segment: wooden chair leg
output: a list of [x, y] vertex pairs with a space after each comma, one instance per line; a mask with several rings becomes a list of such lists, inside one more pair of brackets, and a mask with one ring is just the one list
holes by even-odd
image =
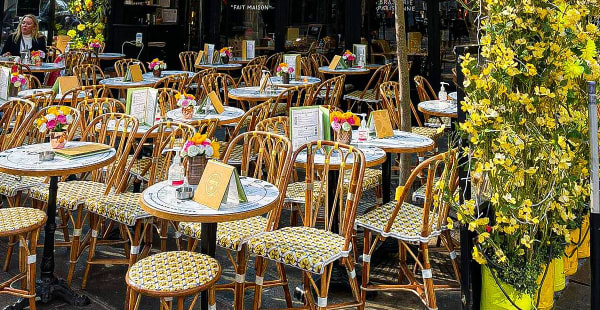
[[[254, 309], [260, 309], [262, 304], [263, 285], [257, 281], [255, 289], [254, 302], [253, 310]], [[256, 260], [256, 268], [255, 266], [256, 272], [256, 277], [259, 278], [259, 277], [264, 278], [265, 273], [266, 269], [266, 263], [265, 259], [261, 257], [257, 257]]]
[[457, 260], [457, 257], [454, 246], [454, 243], [451, 237], [450, 232], [449, 230], [446, 230], [442, 233], [442, 237], [447, 249], [448, 249], [452, 264], [454, 272], [455, 279], [460, 283], [461, 283], [461, 277], [459, 264]]
[[[27, 274], [28, 272], [27, 260], [28, 250], [27, 242], [28, 238], [27, 237], [27, 233], [18, 236], [19, 240], [19, 272], [22, 274]], [[29, 290], [28, 289], [27, 276], [20, 281], [21, 289], [25, 291]]]
[[362, 278], [361, 301], [361, 305], [358, 310], [364, 310], [366, 302], [366, 293], [367, 293], [366, 289], [368, 285], [369, 281], [370, 273], [370, 260], [371, 234], [370, 230], [365, 228], [364, 231], [363, 243], [362, 270]]
[[133, 240], [130, 240], [131, 244], [130, 254], [129, 267], [130, 267], [137, 262], [140, 251], [141, 237], [143, 226], [143, 220], [138, 220], [135, 225], [134, 231]]
[[9, 236], [9, 241], [7, 247], [7, 251], [4, 264], [3, 269], [4, 272], [8, 272], [9, 267], [11, 259], [14, 249], [14, 247], [16, 243], [16, 236]]
[[[398, 239], [399, 257], [399, 262], [400, 266], [406, 266], [407, 254], [406, 249], [403, 243], [399, 240]], [[401, 267], [398, 272], [398, 284], [402, 284], [404, 273], [403, 269]]]
[[321, 275], [320, 284], [320, 289], [317, 295], [318, 296], [317, 303], [317, 308], [315, 309], [322, 310], [326, 310], [328, 301], [326, 300], [328, 299], [329, 283], [330, 278], [329, 276], [332, 271], [333, 265], [335, 263], [331, 263], [325, 268], [325, 272]]
[[[64, 208], [58, 208], [58, 214], [61, 221], [61, 226], [63, 233], [63, 237], [65, 242], [69, 242], [70, 240], [69, 231], [68, 227], [69, 217], [67, 213]], [[81, 211], [78, 211], [78, 217], [80, 212]]]
[[177, 309], [180, 310], [184, 310], [184, 303], [185, 297], [178, 297], [177, 300]]
[[215, 287], [213, 284], [208, 290], [208, 299], [209, 309], [216, 309], [216, 292]]
[[91, 237], [89, 250], [87, 263], [82, 282], [82, 289], [86, 289], [88, 276], [95, 253], [100, 225], [102, 221], [99, 215], [92, 215], [90, 212], [89, 221], [90, 221]]
[[434, 287], [430, 262], [429, 260], [428, 243], [421, 243], [420, 248], [421, 248], [423, 269], [422, 271], [423, 277], [423, 283], [426, 301], [426, 305], [431, 309], [437, 309], [435, 292]]
[[158, 224], [160, 228], [159, 230], [160, 242], [160, 248], [161, 252], [165, 252], [166, 250], [167, 241], [168, 235], [168, 230], [169, 224], [167, 220], [160, 220], [159, 224]]
[[288, 281], [285, 269], [285, 266], [281, 263], [276, 263], [276, 266], [279, 274], [279, 278], [283, 284], [282, 287], [284, 291], [284, 296], [286, 301], [286, 305], [288, 308], [292, 308], [293, 304], [292, 303], [291, 295], [289, 290]]
[[[28, 286], [29, 284], [28, 290], [30, 295], [35, 297], [29, 298], [29, 302], [30, 310], [36, 310], [35, 290], [36, 282], [36, 259], [30, 260], [28, 259], [27, 264], [28, 262]], [[31, 235], [29, 245], [29, 249], [28, 254], [31, 256], [36, 257], [36, 252], [39, 235], [41, 228], [31, 232]]]
[[348, 258], [344, 260], [348, 273], [349, 282], [352, 292], [354, 298], [356, 302], [361, 302], [361, 294], [358, 282], [356, 276], [356, 270], [354, 266], [354, 261], [352, 257], [353, 256], [348, 256]]
[[245, 277], [247, 266], [247, 257], [246, 259], [247, 246], [243, 245], [240, 251], [237, 252], [237, 261], [234, 265], [235, 274], [234, 295], [234, 307], [236, 310], [240, 310], [244, 308], [244, 301], [245, 281]]
[[[83, 222], [82, 224], [83, 218], [83, 208], [80, 206], [77, 211], [77, 214], [75, 220], [73, 232], [73, 237], [71, 241], [70, 251], [69, 272], [68, 270], [67, 282], [69, 286], [71, 285], [74, 272], [78, 259], [80, 255], [80, 241], [82, 230]], [[66, 242], [67, 237], [65, 237]]]

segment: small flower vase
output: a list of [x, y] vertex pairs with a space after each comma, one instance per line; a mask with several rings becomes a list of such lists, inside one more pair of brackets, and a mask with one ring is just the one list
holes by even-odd
[[182, 115], [184, 119], [192, 119], [194, 112], [194, 107], [190, 105], [186, 107], [182, 107]]
[[96, 54], [96, 55], [100, 54], [100, 47], [94, 47], [93, 49]]
[[16, 87], [11, 83], [9, 84], [8, 95], [10, 97], [18, 97], [18, 92], [19, 94], [20, 87]]
[[223, 56], [219, 57], [221, 58], [221, 63], [224, 64], [228, 64], [229, 62], [229, 57], [227, 56]]
[[289, 84], [290, 82], [290, 74], [287, 72], [282, 72], [281, 75], [282, 79], [282, 83], [285, 84]]
[[344, 130], [340, 130], [337, 134], [336, 141], [340, 143], [346, 144], [350, 144], [351, 143], [352, 135], [352, 131], [350, 130], [348, 131]]
[[156, 70], [153, 70], [153, 76], [157, 78], [160, 78], [162, 74], [162, 70], [158, 69], [154, 69]]
[[41, 58], [37, 58], [34, 62], [35, 62], [35, 66], [41, 67], [42, 66], [42, 62]]
[[61, 131], [63, 132], [50, 132], [50, 145], [52, 149], [60, 149], [64, 148], [67, 141], [67, 138], [66, 131]]
[[345, 61], [346, 68], [351, 68], [352, 66], [352, 61], [347, 59]]
[[188, 158], [187, 169], [187, 173], [188, 183], [191, 185], [197, 185], [202, 177], [204, 171], [208, 160], [205, 155], [197, 155], [199, 156], [190, 157]]

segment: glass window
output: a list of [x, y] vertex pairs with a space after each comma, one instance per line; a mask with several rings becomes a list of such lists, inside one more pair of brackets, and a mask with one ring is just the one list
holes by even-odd
[[259, 40], [268, 36], [268, 34], [274, 32], [275, 12], [275, 0], [231, 0], [224, 3], [221, 31], [222, 36], [229, 39], [234, 38], [250, 40]]

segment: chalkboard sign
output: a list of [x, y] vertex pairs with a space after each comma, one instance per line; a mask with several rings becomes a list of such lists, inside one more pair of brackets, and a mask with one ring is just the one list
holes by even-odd
[[29, 14], [36, 16], [40, 16], [40, 0], [18, 0], [17, 2], [16, 11], [16, 15], [20, 17]]

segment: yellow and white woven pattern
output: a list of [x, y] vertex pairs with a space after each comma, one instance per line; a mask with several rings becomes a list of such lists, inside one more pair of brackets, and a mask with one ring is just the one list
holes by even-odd
[[[106, 188], [105, 184], [91, 181], [71, 181], [67, 182], [61, 182], [58, 184], [57, 199], [57, 206], [70, 210], [74, 210], [79, 205], [84, 203], [89, 198], [103, 195]], [[32, 187], [29, 192], [30, 197], [47, 203], [49, 191], [48, 190], [49, 184], [42, 184], [37, 186]]]
[[210, 256], [194, 252], [180, 251], [174, 251], [170, 252], [164, 252], [147, 257], [137, 262], [129, 269], [128, 274], [129, 285], [135, 289], [142, 290], [146, 290], [163, 293], [175, 293], [208, 285], [216, 281], [220, 275], [220, 267], [218, 261]]
[[38, 209], [31, 208], [17, 207], [12, 208], [6, 208], [0, 209], [0, 235], [10, 234], [10, 232], [28, 228], [27, 227], [38, 225], [44, 221], [46, 217], [46, 213]]
[[[217, 234], [217, 244], [222, 247], [236, 251], [240, 251], [243, 244], [246, 243], [249, 238], [265, 231], [268, 219], [261, 216], [260, 216], [234, 221], [218, 223]], [[201, 238], [201, 223], [191, 222], [181, 222], [179, 225], [179, 230], [183, 235], [199, 239]]]
[[274, 114], [275, 116], [288, 115], [287, 107], [287, 103], [283, 102], [279, 102], [281, 103], [278, 103], [276, 109], [275, 107], [275, 112]]
[[446, 227], [441, 227], [441, 230], [436, 230], [438, 214], [430, 211], [429, 222], [432, 223], [433, 221], [432, 230], [428, 236], [422, 237], [421, 234], [422, 230], [423, 208], [410, 204], [405, 202], [397, 215], [389, 233], [384, 233], [384, 229], [388, 222], [396, 205], [395, 201], [383, 205], [367, 213], [356, 218], [355, 225], [367, 228], [386, 237], [391, 237], [408, 242], [427, 242], [432, 238], [439, 236]]
[[[451, 118], [447, 117], [435, 117], [431, 116], [425, 124], [425, 126], [437, 128], [441, 126], [441, 124], [444, 124], [446, 128], [450, 128], [451, 124]], [[440, 120], [441, 118], [441, 122]]]
[[151, 216], [143, 210], [139, 204], [141, 193], [130, 193], [128, 192], [115, 195], [103, 195], [91, 198], [85, 201], [85, 206], [87, 210], [111, 220], [130, 226], [134, 225], [138, 219], [149, 218]]
[[305, 270], [317, 274], [322, 274], [325, 267], [330, 263], [342, 257], [347, 257], [349, 252], [343, 250], [345, 240], [342, 236], [326, 231], [315, 228], [307, 227], [286, 227], [275, 231], [262, 233], [251, 238], [248, 242], [248, 246], [250, 253]]
[[34, 186], [42, 184], [45, 178], [41, 177], [17, 176], [12, 175], [4, 173], [0, 173], [0, 195], [11, 197], [15, 196], [19, 191], [22, 191]]
[[[381, 185], [382, 181], [382, 171], [378, 169], [367, 168], [364, 173], [363, 182], [361, 185], [363, 191], [374, 189], [376, 187]], [[344, 190], [347, 191], [350, 183], [351, 170], [347, 170], [345, 174], [344, 185]]]
[[[232, 165], [241, 164], [243, 152], [243, 145], [239, 144], [238, 144], [234, 146], [234, 147], [228, 161], [228, 164]], [[227, 142], [219, 141], [220, 147], [221, 156], [224, 155], [228, 145]]]
[[381, 98], [377, 99], [377, 92], [374, 90], [367, 90], [364, 95], [362, 99], [361, 97], [362, 91], [358, 90], [356, 90], [344, 96], [344, 100], [360, 101], [372, 103], [377, 103], [381, 101]]
[[[286, 192], [286, 202], [299, 203], [305, 203], [305, 196], [306, 182], [295, 182], [293, 183], [289, 183]], [[316, 198], [319, 196], [321, 185], [320, 181], [313, 181], [313, 199], [314, 199], [313, 203], [317, 204]]]

